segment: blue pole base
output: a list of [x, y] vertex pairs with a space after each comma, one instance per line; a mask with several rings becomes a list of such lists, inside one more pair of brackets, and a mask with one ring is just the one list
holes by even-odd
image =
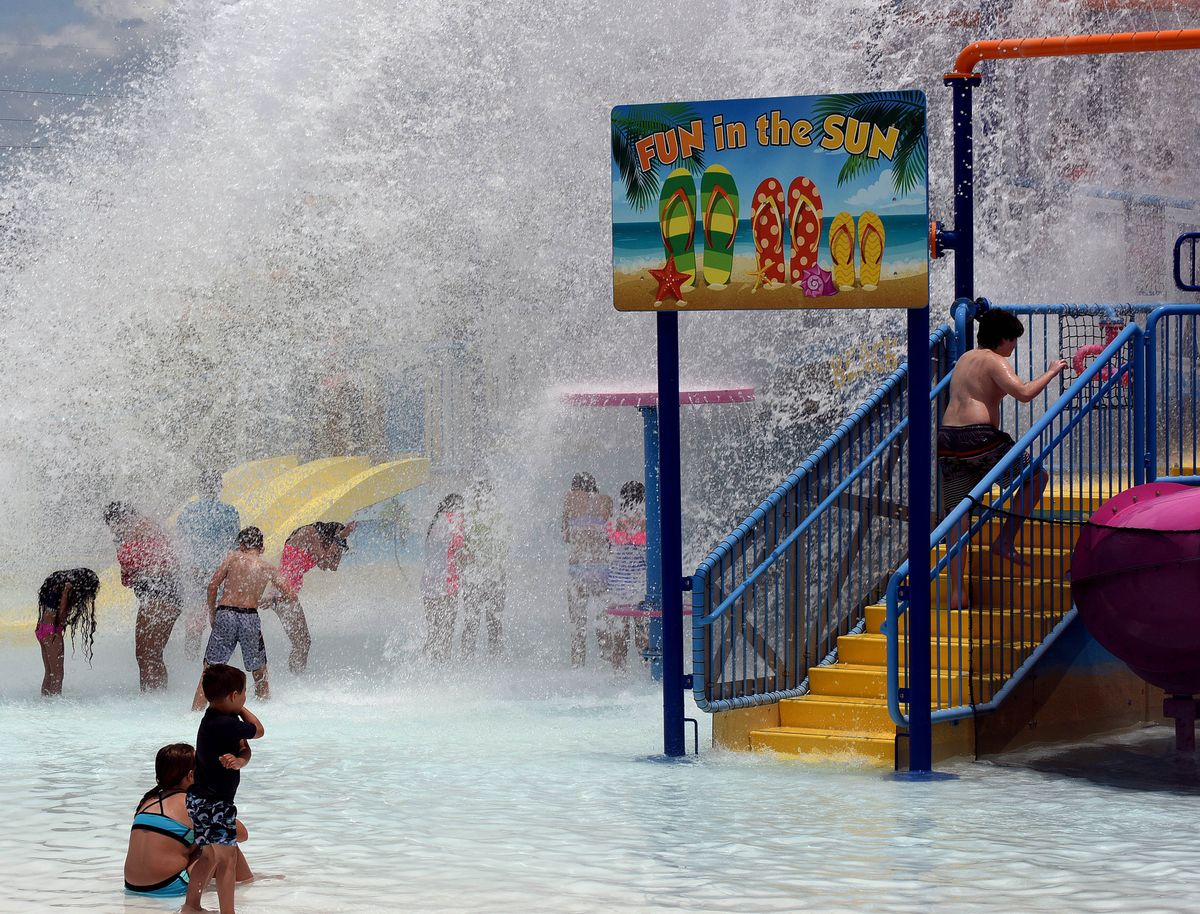
[[654, 764], [694, 764], [701, 762], [701, 756], [696, 754], [680, 755], [670, 755], [661, 754], [649, 756], [637, 757], [636, 761]]
[[958, 775], [941, 771], [925, 770], [902, 770], [891, 773], [891, 779], [896, 781], [911, 782], [926, 782], [955, 780], [959, 779]]

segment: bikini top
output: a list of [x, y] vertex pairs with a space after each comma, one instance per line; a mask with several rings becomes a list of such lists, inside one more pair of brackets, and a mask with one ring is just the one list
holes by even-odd
[[194, 844], [194, 834], [193, 829], [166, 815], [162, 800], [185, 791], [175, 790], [159, 794], [157, 801], [160, 812], [156, 813], [140, 811], [135, 814], [131, 830], [144, 830], [159, 833], [178, 841], [186, 847], [191, 848]]

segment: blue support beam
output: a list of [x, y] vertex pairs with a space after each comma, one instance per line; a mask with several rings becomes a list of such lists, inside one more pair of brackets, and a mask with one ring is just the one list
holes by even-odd
[[685, 755], [684, 712], [682, 529], [680, 454], [680, 418], [678, 316], [675, 312], [659, 312], [657, 316], [658, 409], [661, 560], [661, 571], [663, 582], [662, 649], [664, 753], [670, 758]]
[[930, 602], [930, 532], [932, 463], [931, 438], [929, 323], [929, 307], [908, 309], [908, 362], [909, 452], [908, 469], [909, 503], [908, 521], [909, 535], [909, 602], [907, 631], [910, 656], [908, 681], [909, 709], [909, 771], [928, 772], [932, 770]]

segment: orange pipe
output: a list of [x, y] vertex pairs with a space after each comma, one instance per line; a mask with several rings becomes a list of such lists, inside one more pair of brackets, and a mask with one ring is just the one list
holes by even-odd
[[973, 76], [975, 65], [985, 59], [1052, 57], [1200, 49], [1200, 28], [1184, 30], [1009, 39], [974, 42], [963, 49], [956, 59], [953, 71], [946, 74], [946, 79], [965, 79]]

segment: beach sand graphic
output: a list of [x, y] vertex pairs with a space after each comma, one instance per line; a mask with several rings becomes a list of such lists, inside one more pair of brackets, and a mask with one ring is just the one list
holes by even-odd
[[851, 290], [824, 297], [806, 297], [800, 286], [791, 284], [771, 290], [760, 289], [752, 294], [754, 262], [753, 256], [736, 256], [732, 278], [726, 289], [713, 290], [702, 284], [684, 295], [685, 305], [680, 307], [668, 299], [658, 310], [653, 306], [658, 286], [646, 269], [624, 271], [614, 270], [614, 306], [621, 311], [670, 310], [728, 310], [735, 301], [737, 309], [890, 308], [922, 307], [929, 302], [928, 276], [926, 272], [899, 276], [889, 275], [886, 260], [878, 288], [868, 292], [857, 285]]

